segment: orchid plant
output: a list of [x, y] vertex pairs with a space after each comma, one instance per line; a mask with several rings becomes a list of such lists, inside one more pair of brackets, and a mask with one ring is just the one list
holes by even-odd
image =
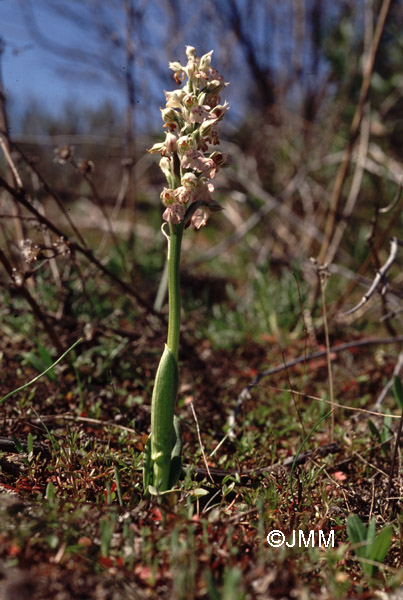
[[220, 210], [221, 206], [211, 197], [214, 187], [212, 180], [220, 168], [228, 166], [231, 162], [230, 156], [217, 150], [209, 153], [209, 146], [218, 146], [219, 140], [216, 126], [229, 108], [227, 102], [221, 103], [220, 94], [227, 84], [220, 73], [211, 65], [212, 51], [198, 58], [195, 47], [186, 46], [187, 65], [183, 66], [178, 62], [170, 62], [168, 67], [174, 71], [173, 77], [180, 88], [166, 93], [166, 106], [161, 112], [166, 130], [165, 142], [154, 144], [149, 153], [161, 155], [160, 167], [168, 181], [160, 196], [164, 206], [162, 231], [167, 239], [169, 316], [167, 340], [157, 371], [152, 397], [151, 420], [151, 431], [145, 451], [143, 484], [145, 492], [164, 493], [175, 486], [181, 472], [182, 460], [181, 456], [182, 446], [178, 419], [174, 413], [179, 381], [178, 366], [178, 356], [180, 329], [180, 291], [179, 284], [181, 244], [184, 229], [191, 225], [197, 230], [206, 225], [210, 212]]

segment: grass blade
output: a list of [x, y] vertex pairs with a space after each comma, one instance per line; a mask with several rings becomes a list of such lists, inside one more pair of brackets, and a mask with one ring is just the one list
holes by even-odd
[[69, 348], [53, 363], [46, 369], [37, 376], [30, 381], [19, 387], [10, 392], [6, 395], [0, 399], [0, 405], [6, 400], [16, 393], [21, 391], [33, 384], [50, 371], [70, 353], [70, 351], [74, 349], [84, 338], [80, 338]]

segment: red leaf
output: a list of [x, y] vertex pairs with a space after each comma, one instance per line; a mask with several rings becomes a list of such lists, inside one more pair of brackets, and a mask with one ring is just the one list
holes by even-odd
[[21, 553], [21, 548], [16, 544], [11, 544], [8, 549], [8, 554], [11, 556], [16, 556]]
[[114, 563], [113, 559], [109, 557], [105, 557], [101, 556], [98, 560], [99, 564], [100, 564], [105, 567], [108, 568], [112, 567]]
[[162, 513], [160, 509], [158, 508], [154, 508], [151, 512], [153, 519], [157, 522], [161, 522], [162, 520]]

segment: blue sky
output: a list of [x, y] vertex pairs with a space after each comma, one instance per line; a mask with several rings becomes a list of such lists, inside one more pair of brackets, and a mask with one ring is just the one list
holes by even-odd
[[[124, 47], [125, 19], [122, 0], [106, 0], [94, 3], [88, 0], [0, 0], [0, 36], [5, 42], [2, 64], [3, 83], [9, 100], [9, 111], [14, 132], [19, 130], [19, 117], [30, 101], [35, 100], [56, 115], [62, 115], [67, 101], [81, 108], [98, 106], [110, 99], [123, 115], [126, 99], [124, 74], [126, 54]], [[165, 101], [163, 90], [175, 87], [167, 64], [169, 60], [185, 61], [185, 44], [195, 45], [200, 55], [214, 47], [213, 63], [231, 83], [224, 94], [232, 109], [228, 121], [239, 122], [253, 107], [254, 99], [250, 89], [250, 66], [245, 52], [238, 43], [233, 31], [225, 25], [230, 16], [216, 8], [231, 5], [227, 3], [180, 1], [176, 11], [169, 10], [170, 4], [161, 0], [136, 0], [134, 6], [141, 9], [141, 16], [133, 25], [134, 50], [136, 59], [136, 125], [144, 130], [160, 124], [159, 108]], [[282, 1], [238, 0], [241, 22], [249, 23], [247, 33], [259, 50], [257, 58], [261, 72], [271, 69], [275, 85], [279, 88], [287, 81], [293, 81], [292, 64], [292, 41], [293, 37], [292, 0]], [[300, 49], [305, 86], [310, 76], [310, 35], [307, 31]], [[325, 2], [329, 14], [338, 12], [331, 3]], [[324, 77], [327, 66], [321, 61], [319, 71]], [[297, 98], [292, 87], [287, 100]], [[42, 43], [48, 44], [49, 50], [42, 48]], [[69, 18], [64, 18], [58, 11], [66, 13]], [[35, 35], [35, 27], [42, 42]], [[312, 0], [307, 0], [307, 9]], [[113, 41], [116, 34], [118, 42]]]
[[[30, 99], [35, 99], [51, 111], [59, 113], [68, 100], [89, 106], [97, 106], [107, 98], [122, 104], [122, 94], [112, 86], [96, 85], [92, 80], [90, 85], [85, 81], [76, 80], [72, 81], [63, 74], [62, 69], [64, 63], [42, 48], [30, 35], [26, 26], [20, 4], [18, 0], [0, 0], [0, 36], [5, 43], [5, 48], [2, 58], [2, 75], [4, 88], [9, 99], [10, 109], [13, 114], [19, 114]], [[68, 21], [62, 20], [50, 12], [38, 10], [33, 2], [35, 17], [40, 30], [49, 34], [51, 38], [65, 45], [78, 44], [78, 47], [84, 47], [88, 42]]]
[[[107, 74], [107, 62], [110, 58], [112, 69], [121, 78], [124, 67], [125, 52], [97, 36], [94, 24], [97, 16], [88, 9], [90, 3], [73, 0], [50, 0], [51, 10], [46, 4], [49, 0], [0, 0], [0, 35], [6, 44], [2, 59], [2, 70], [3, 82], [8, 99], [10, 119], [14, 133], [19, 131], [19, 117], [30, 101], [35, 100], [55, 114], [61, 114], [67, 102], [72, 102], [78, 105], [96, 107], [109, 100], [124, 112], [126, 97], [123, 83], [115, 80]], [[141, 92], [142, 104], [138, 113], [140, 126], [147, 125], [146, 121], [160, 124], [159, 108], [165, 101], [163, 89], [174, 89], [172, 73], [168, 68], [168, 60], [185, 60], [185, 44], [195, 44], [192, 30], [195, 26], [192, 11], [182, 16], [184, 20], [181, 33], [176, 36], [176, 44], [170, 44], [170, 32], [176, 25], [167, 22], [167, 13], [162, 15], [160, 1], [144, 3], [144, 27], [146, 38], [142, 37], [136, 50], [138, 86], [147, 85]], [[121, 0], [109, 0], [101, 4], [104, 11], [103, 20], [115, 31], [124, 36], [125, 26]], [[46, 51], [33, 35], [23, 9], [31, 7], [37, 29], [55, 51]], [[215, 61], [220, 55], [219, 44], [213, 42], [210, 31], [208, 36], [202, 36], [204, 48], [197, 45], [200, 54], [215, 46]], [[76, 24], [54, 12], [53, 8], [72, 8], [78, 16]], [[91, 66], [73, 56], [75, 51], [102, 57]], [[84, 31], [80, 26], [79, 17], [91, 25]], [[158, 43], [163, 39], [165, 51], [161, 52]], [[74, 73], [65, 71], [69, 65], [74, 68]], [[72, 58], [70, 63], [62, 58]]]

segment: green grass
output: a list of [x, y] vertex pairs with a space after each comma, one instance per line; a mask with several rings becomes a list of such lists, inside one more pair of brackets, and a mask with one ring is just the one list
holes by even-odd
[[[42, 564], [67, 574], [72, 570], [104, 587], [111, 586], [119, 598], [132, 597], [136, 589], [152, 597], [167, 594], [176, 599], [249, 599], [297, 594], [319, 599], [325, 589], [325, 598], [368, 597], [372, 589], [390, 590], [399, 586], [400, 512], [395, 506], [383, 517], [392, 525], [395, 539], [374, 580], [365, 579], [346, 536], [346, 521], [350, 509], [368, 520], [372, 489], [390, 466], [391, 447], [385, 440], [387, 419], [377, 420], [370, 429], [367, 416], [337, 409], [334, 436], [340, 447], [336, 454], [317, 455], [294, 470], [290, 487], [290, 469], [280, 467], [241, 479], [242, 472], [271, 466], [297, 454], [305, 437], [328, 411], [328, 404], [309, 398], [313, 395], [330, 399], [326, 363], [303, 366], [261, 381], [244, 404], [232, 435], [213, 453], [228, 431], [227, 419], [235, 407], [238, 394], [258, 371], [283, 363], [283, 359], [304, 354], [305, 344], [301, 308], [306, 306], [310, 289], [297, 263], [283, 269], [266, 264], [248, 269], [249, 248], [242, 244], [232, 252], [231, 261], [212, 261], [209, 270], [226, 294], [217, 301], [211, 280], [198, 297], [193, 285], [183, 289], [184, 337], [186, 344], [180, 356], [182, 383], [177, 404], [184, 438], [185, 471], [176, 496], [161, 504], [143, 497], [141, 476], [142, 452], [149, 426], [152, 383], [165, 334], [161, 326], [147, 319], [128, 297], [96, 275], [87, 278], [85, 295], [78, 278], [70, 278], [65, 287], [72, 324], [68, 339], [80, 337], [83, 323], [95, 324], [101, 331], [75, 348], [67, 358], [40, 380], [4, 403], [5, 435], [13, 435], [23, 444], [48, 443], [50, 460], [22, 450], [14, 471], [1, 462], [1, 483], [18, 492], [23, 500], [10, 504], [1, 500], [0, 558], [8, 565], [27, 565], [39, 573]], [[3, 353], [1, 382], [4, 393], [34, 378], [57, 356], [21, 300], [5, 292], [2, 311], [3, 333], [11, 342]], [[341, 356], [333, 364], [336, 402], [372, 409], [373, 398], [386, 380], [382, 380], [384, 365], [377, 366], [373, 349], [354, 358]], [[335, 530], [336, 548], [270, 548], [265, 537], [272, 528], [287, 532], [297, 528]], [[134, 280], [142, 282], [152, 303], [163, 264], [160, 241], [151, 240], [136, 268]], [[208, 466], [235, 471], [212, 484], [208, 476], [196, 478], [195, 468], [204, 469], [205, 465], [188, 399], [193, 400]], [[315, 429], [300, 452], [313, 451], [331, 441], [329, 417]], [[38, 278], [35, 292], [46, 300], [50, 313], [57, 310], [59, 297], [46, 276]], [[313, 314], [319, 341], [323, 342], [321, 306], [318, 302]], [[331, 305], [341, 291], [336, 281], [327, 287], [327, 300]], [[120, 276], [125, 276], [119, 257], [112, 255], [108, 264]], [[354, 329], [333, 329], [333, 339], [348, 340]], [[372, 509], [380, 520], [384, 500], [381, 490]], [[402, 409], [391, 393], [385, 405], [395, 414]], [[131, 329], [134, 336], [118, 335], [112, 328]], [[205, 282], [205, 266], [192, 275]], [[291, 396], [289, 385], [303, 394]], [[364, 256], [364, 239], [357, 250]], [[208, 234], [214, 243], [214, 229]]]

